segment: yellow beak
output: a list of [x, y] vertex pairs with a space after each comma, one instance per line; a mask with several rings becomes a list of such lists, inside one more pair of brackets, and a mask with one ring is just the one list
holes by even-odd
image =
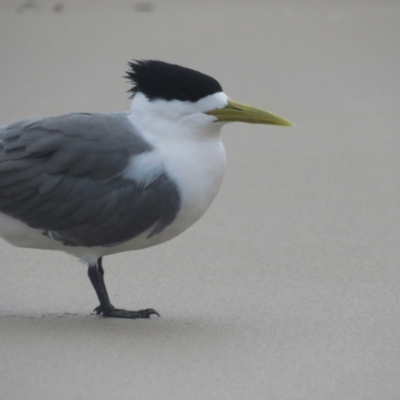
[[229, 99], [227, 106], [221, 109], [217, 109], [206, 112], [206, 114], [217, 117], [217, 122], [233, 122], [235, 121], [258, 124], [267, 124], [283, 126], [293, 126], [293, 124], [284, 118], [261, 109], [236, 102]]

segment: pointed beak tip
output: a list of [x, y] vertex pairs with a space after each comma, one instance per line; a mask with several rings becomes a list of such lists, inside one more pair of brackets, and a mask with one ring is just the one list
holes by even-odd
[[281, 126], [288, 127], [295, 127], [295, 125], [291, 122], [287, 120], [283, 120], [285, 121], [281, 124]]

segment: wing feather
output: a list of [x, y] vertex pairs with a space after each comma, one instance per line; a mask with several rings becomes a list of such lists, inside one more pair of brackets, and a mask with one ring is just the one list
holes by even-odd
[[0, 211], [48, 234], [50, 239], [63, 241], [66, 245], [93, 246], [110, 246], [133, 238], [154, 226], [152, 234], [159, 233], [175, 219], [180, 207], [180, 197], [176, 186], [163, 170], [145, 187], [122, 173], [133, 158], [153, 149], [137, 133], [124, 114], [71, 114], [63, 116], [17, 122], [0, 129]]

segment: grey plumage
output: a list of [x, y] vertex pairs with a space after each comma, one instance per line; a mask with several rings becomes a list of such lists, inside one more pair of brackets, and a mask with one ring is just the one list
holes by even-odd
[[132, 157], [151, 151], [151, 146], [135, 132], [125, 114], [70, 114], [62, 116], [22, 121], [0, 128], [0, 212], [20, 220], [33, 228], [40, 229], [52, 239], [62, 241], [65, 245], [86, 246], [111, 246], [133, 238], [154, 226], [150, 235], [157, 234], [174, 221], [180, 207], [180, 198], [175, 183], [163, 172], [146, 186], [127, 178], [122, 174]]

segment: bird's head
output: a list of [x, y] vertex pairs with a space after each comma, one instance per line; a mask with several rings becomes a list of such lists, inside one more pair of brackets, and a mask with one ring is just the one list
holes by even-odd
[[209, 76], [194, 70], [165, 62], [152, 60], [130, 62], [126, 77], [130, 80], [133, 85], [129, 91], [132, 95], [132, 102], [131, 113], [135, 114], [135, 121], [142, 121], [147, 128], [159, 122], [165, 132], [165, 124], [173, 124], [176, 129], [183, 126], [190, 126], [190, 130], [203, 130], [207, 127], [216, 123], [224, 123], [237, 121], [249, 123], [288, 126], [293, 126], [290, 122], [279, 116], [263, 110], [233, 101], [226, 95], [218, 81]]

